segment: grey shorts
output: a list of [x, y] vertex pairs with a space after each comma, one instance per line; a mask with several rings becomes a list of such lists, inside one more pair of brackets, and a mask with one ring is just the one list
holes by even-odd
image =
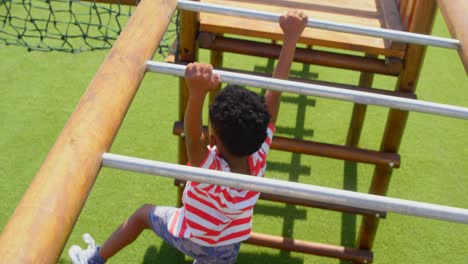
[[166, 242], [185, 254], [191, 257], [195, 260], [193, 263], [200, 264], [228, 264], [235, 263], [240, 247], [240, 243], [222, 246], [212, 247], [202, 246], [185, 238], [176, 237], [169, 233], [168, 228], [168, 220], [177, 209], [176, 207], [156, 206], [149, 213], [149, 218], [153, 231]]

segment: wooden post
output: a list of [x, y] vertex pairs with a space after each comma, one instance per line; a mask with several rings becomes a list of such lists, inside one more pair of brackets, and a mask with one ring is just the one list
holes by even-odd
[[[146, 71], [146, 61], [152, 58], [176, 8], [176, 0], [142, 0], [112, 49], [87, 89], [44, 162], [3, 231], [0, 240], [0, 255], [3, 263], [56, 263], [101, 168], [102, 154], [109, 149]], [[155, 16], [159, 14], [158, 19], [147, 19]], [[138, 40], [138, 45], [133, 44]]]
[[[407, 55], [405, 61], [405, 66], [403, 71], [400, 75], [396, 86], [396, 90], [401, 92], [414, 93], [415, 91], [426, 49], [426, 47], [418, 45], [408, 45]], [[397, 153], [399, 149], [408, 116], [408, 111], [395, 110], [391, 109], [390, 111], [381, 145], [381, 151]], [[430, 33], [434, 21], [436, 6], [434, 1], [417, 1], [414, 12], [414, 16], [411, 20], [412, 24], [408, 27], [411, 32], [426, 34]], [[364, 216], [362, 221], [358, 240], [359, 248], [364, 249], [371, 249], [374, 241], [379, 222], [379, 218]], [[392, 168], [384, 166], [376, 166], [370, 188], [369, 193], [379, 195], [386, 195], [390, 181], [392, 172]]]
[[[214, 68], [222, 68], [223, 64], [223, 52], [221, 51], [210, 50], [210, 63], [213, 67]], [[222, 87], [222, 86], [220, 83], [217, 88], [209, 93], [209, 105], [211, 105], [214, 101], [216, 96], [220, 91]], [[211, 123], [209, 123], [208, 126], [211, 126]], [[210, 141], [210, 145], [212, 145], [211, 143]], [[208, 138], [211, 139], [211, 137]]]
[[[211, 50], [210, 53], [210, 64], [215, 68], [222, 68], [223, 64], [223, 52], [221, 51], [217, 51]], [[221, 88], [221, 83], [217, 88], [217, 89], [211, 92], [210, 93], [209, 104], [213, 103], [214, 99], [220, 90]]]
[[[180, 10], [180, 20], [179, 55], [175, 62], [185, 64], [192, 62], [197, 61], [198, 53], [198, 48], [196, 44], [196, 40], [198, 29], [198, 13], [182, 10]], [[183, 121], [188, 99], [188, 90], [184, 78], [179, 78], [179, 121]], [[186, 152], [185, 141], [183, 137], [179, 137], [178, 144], [178, 160], [179, 164], [187, 164], [188, 160]], [[178, 188], [178, 206], [182, 206], [181, 200], [183, 189], [180, 185]]]
[[[346, 143], [347, 146], [358, 147], [362, 130], [367, 109], [367, 105], [359, 104], [354, 104], [352, 116], [349, 127], [348, 132]], [[364, 88], [371, 88], [373, 83], [374, 75], [373, 73], [361, 72], [359, 83], [359, 87]], [[377, 59], [377, 55], [366, 54], [366, 57]]]
[[466, 17], [468, 12], [468, 1], [464, 0], [438, 0], [437, 2], [439, 6], [446, 23], [453, 38], [460, 40], [461, 47], [459, 50], [459, 54], [464, 66], [466, 72], [468, 75], [468, 25]]

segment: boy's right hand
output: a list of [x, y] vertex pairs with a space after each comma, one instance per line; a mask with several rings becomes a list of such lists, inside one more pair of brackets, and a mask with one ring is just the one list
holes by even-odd
[[284, 34], [285, 39], [290, 40], [297, 42], [299, 38], [304, 30], [308, 22], [308, 18], [306, 14], [302, 11], [297, 10], [293, 10], [286, 13], [280, 16], [279, 24]]
[[185, 81], [187, 85], [191, 95], [197, 94], [203, 96], [205, 96], [208, 92], [217, 88], [220, 82], [220, 75], [213, 73], [213, 69], [212, 65], [204, 63], [200, 63], [194, 62], [196, 63], [191, 63], [187, 65], [185, 72]]

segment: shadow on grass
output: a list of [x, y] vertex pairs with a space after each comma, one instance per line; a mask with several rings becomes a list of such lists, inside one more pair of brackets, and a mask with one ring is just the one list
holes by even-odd
[[[341, 245], [349, 247], [355, 247], [356, 235], [356, 215], [344, 213], [342, 215], [341, 238]], [[344, 168], [343, 189], [351, 191], [357, 191], [357, 162], [345, 161]], [[341, 260], [339, 264], [350, 264], [353, 262]]]
[[[297, 105], [296, 123], [294, 127], [277, 127], [277, 133], [289, 135], [296, 139], [301, 139], [314, 136], [314, 130], [306, 128], [305, 118], [307, 107], [315, 107], [316, 100], [303, 95], [283, 95], [281, 99], [281, 103], [293, 104]], [[291, 163], [285, 164], [281, 163], [268, 162], [268, 170], [278, 171], [289, 174], [289, 181], [295, 182], [299, 182], [299, 176], [309, 176], [311, 167], [301, 164], [301, 155], [292, 153]], [[355, 247], [356, 233], [356, 215], [343, 213], [342, 215], [341, 234], [341, 246]], [[284, 217], [283, 231], [282, 235], [288, 237], [293, 237], [292, 231], [294, 226], [294, 220], [307, 217], [305, 211], [300, 211], [293, 205], [286, 204], [284, 208], [279, 208]], [[357, 163], [345, 161], [343, 176], [343, 189], [353, 191], [357, 191]], [[310, 79], [317, 79], [319, 75], [310, 71], [310, 65], [303, 64], [302, 71], [291, 71], [291, 76]], [[266, 66], [255, 66], [254, 70], [258, 71], [273, 72], [275, 60], [268, 59]], [[256, 213], [261, 213], [266, 214], [271, 213], [271, 209], [263, 210], [262, 207], [256, 207]], [[290, 256], [289, 252], [281, 252], [281, 257], [286, 257]], [[345, 261], [340, 261], [340, 264], [346, 264], [351, 262]]]
[[162, 247], [158, 250], [154, 245], [149, 247], [146, 252], [142, 263], [145, 264], [165, 263], [184, 264], [188, 264], [194, 262], [185, 260], [185, 256], [176, 249], [166, 243], [162, 243]]
[[[292, 104], [297, 106], [295, 127], [287, 127], [277, 126], [276, 133], [286, 135], [291, 138], [298, 139], [302, 139], [306, 137], [313, 137], [314, 133], [313, 129], [307, 129], [305, 124], [306, 116], [306, 111], [308, 107], [315, 107], [315, 100], [304, 95], [292, 95], [286, 94], [281, 97], [282, 104]], [[284, 207], [271, 207], [266, 208], [264, 205], [257, 205], [255, 209], [256, 213], [275, 216], [283, 216], [282, 237], [294, 237], [293, 233], [295, 220], [302, 219], [306, 219], [306, 209], [298, 209], [294, 204], [284, 204]], [[302, 164], [301, 159], [301, 155], [296, 153], [292, 153], [290, 162], [286, 163], [282, 163], [268, 162], [267, 166], [269, 170], [282, 172], [288, 174], [288, 181], [293, 182], [300, 182], [300, 176], [309, 176], [311, 168]], [[310, 72], [310, 65], [303, 64], [302, 71], [292, 71], [291, 75], [302, 78], [317, 78], [318, 75]], [[255, 66], [254, 70], [258, 71], [273, 72], [274, 68], [275, 60], [268, 59], [266, 66]], [[282, 263], [290, 263], [291, 253], [288, 251], [281, 250], [279, 255]]]

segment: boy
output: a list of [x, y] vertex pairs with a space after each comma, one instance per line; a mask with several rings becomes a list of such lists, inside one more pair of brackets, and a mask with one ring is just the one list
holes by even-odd
[[[166, 242], [195, 259], [194, 263], [234, 263], [237, 257], [241, 242], [247, 239], [250, 234], [253, 208], [260, 194], [256, 192], [188, 181], [183, 196], [183, 206], [179, 208], [149, 205], [145, 205], [139, 209], [117, 229], [101, 247], [97, 247], [90, 235], [86, 234], [82, 237], [89, 246], [84, 250], [75, 245], [70, 248], [69, 255], [73, 263], [103, 263], [137, 238], [144, 229], [151, 229]], [[252, 92], [241, 87], [230, 85], [219, 93], [210, 109], [209, 117], [212, 128], [210, 132], [210, 147], [206, 147], [202, 127], [202, 110], [205, 97], [208, 92], [218, 86], [220, 79], [218, 75], [214, 74], [211, 65], [199, 63], [192, 63], [187, 66], [185, 73], [186, 82], [189, 90], [189, 98], [185, 114], [184, 129], [189, 165], [198, 167], [239, 173], [262, 177], [266, 167], [266, 158], [272, 138], [279, 110], [281, 92], [267, 90], [264, 99]], [[291, 11], [281, 17], [279, 24], [284, 33], [284, 41], [277, 66], [273, 74], [274, 78], [287, 79], [292, 64], [296, 44], [307, 22], [307, 18], [303, 12]]]

